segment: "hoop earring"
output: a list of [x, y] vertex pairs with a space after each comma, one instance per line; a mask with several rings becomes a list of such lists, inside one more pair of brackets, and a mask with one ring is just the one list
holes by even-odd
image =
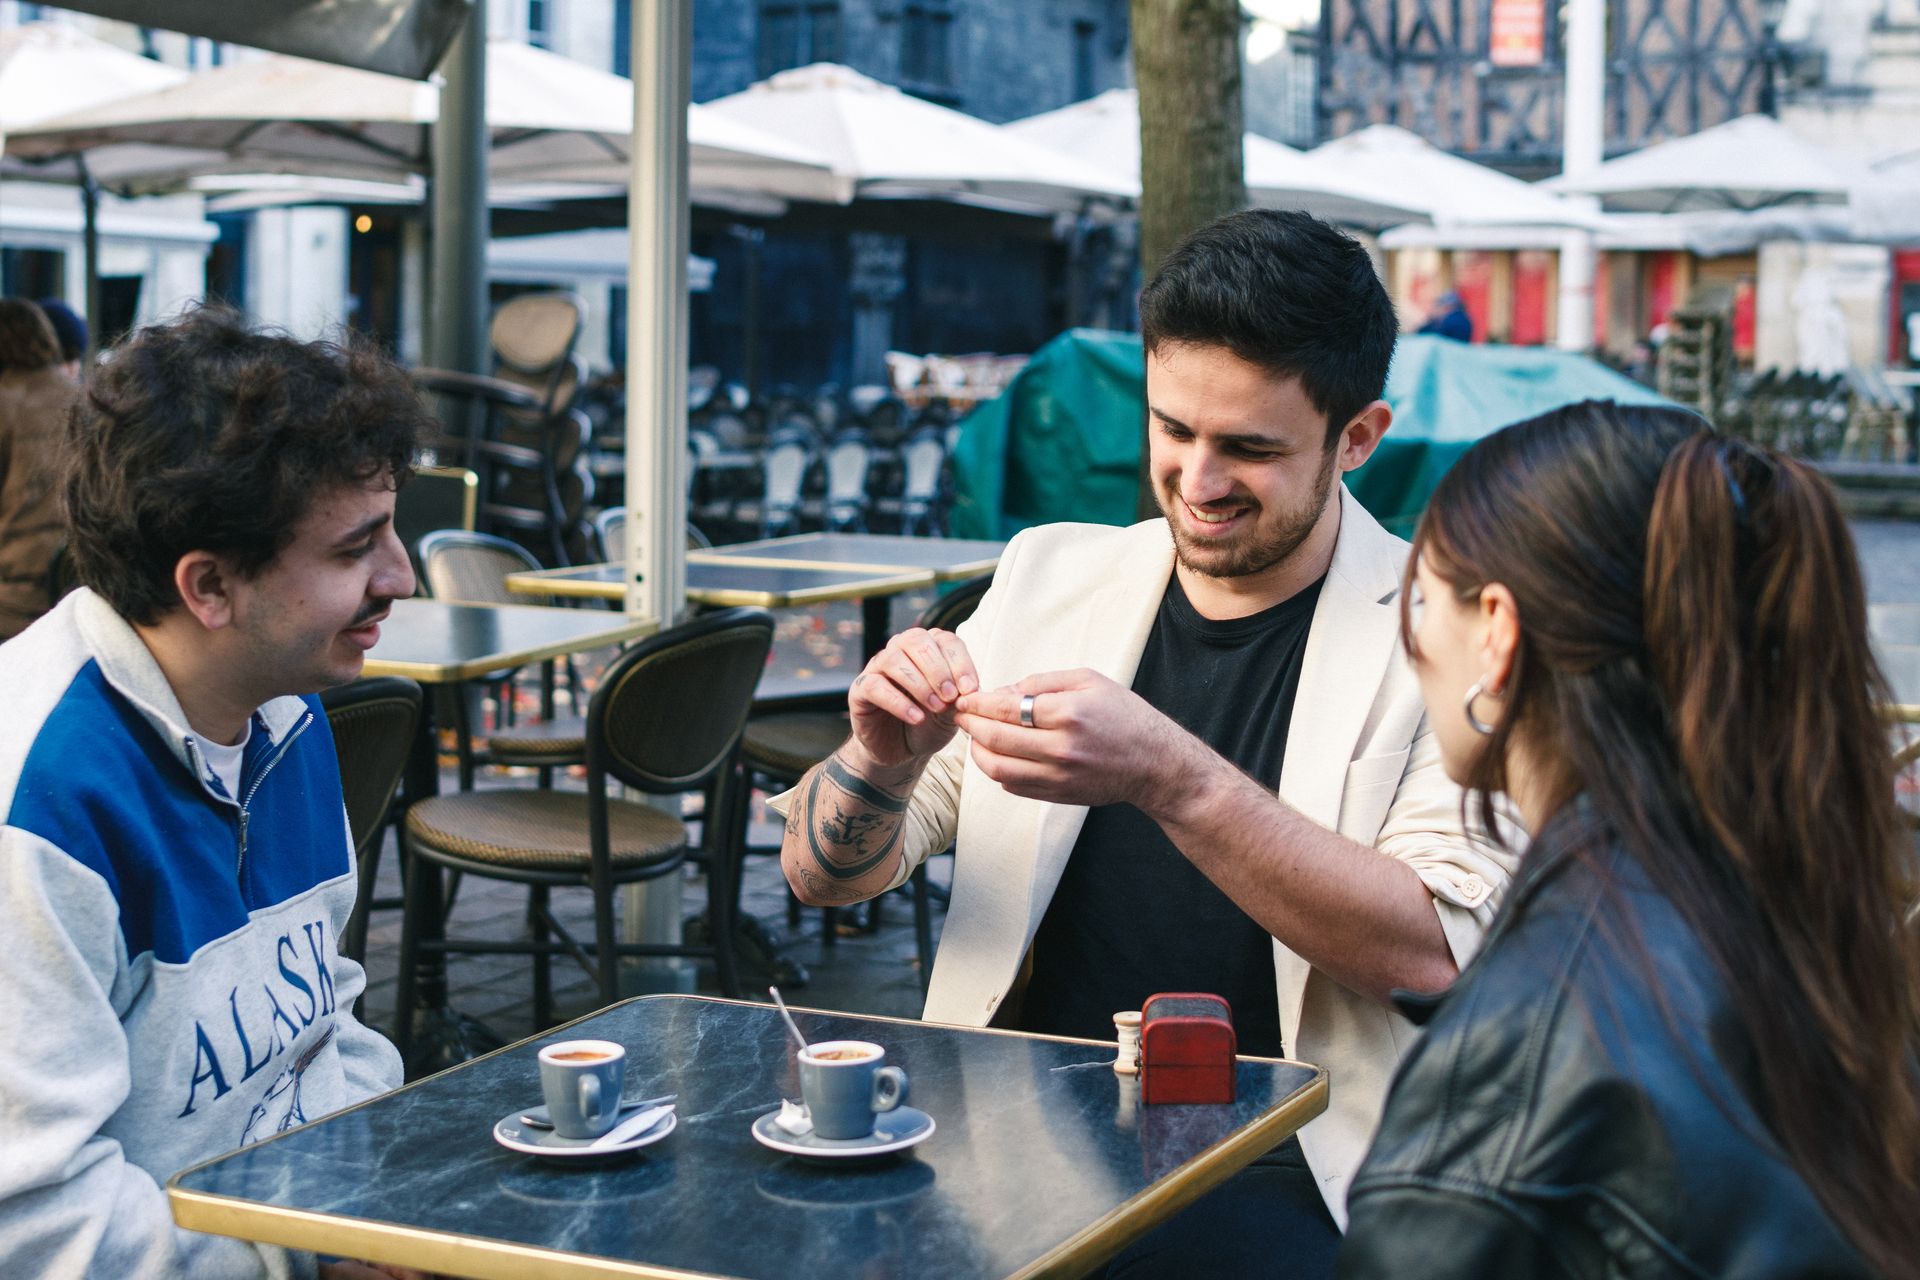
[[1467, 721], [1473, 730], [1483, 736], [1490, 736], [1494, 731], [1494, 727], [1480, 720], [1474, 712], [1474, 702], [1488, 692], [1485, 688], [1486, 680], [1476, 681], [1467, 691], [1464, 700], [1464, 710]]

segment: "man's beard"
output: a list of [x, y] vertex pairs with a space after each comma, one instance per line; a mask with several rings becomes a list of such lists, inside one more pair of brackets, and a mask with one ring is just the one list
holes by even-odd
[[1214, 578], [1236, 578], [1260, 573], [1290, 558], [1309, 537], [1331, 498], [1331, 483], [1337, 459], [1337, 449], [1326, 448], [1307, 503], [1288, 511], [1275, 513], [1281, 516], [1278, 527], [1262, 530], [1260, 521], [1269, 511], [1262, 507], [1245, 533], [1226, 543], [1194, 540], [1171, 510], [1171, 504], [1182, 501], [1177, 492], [1156, 491], [1156, 500], [1170, 528], [1179, 562], [1191, 572]]

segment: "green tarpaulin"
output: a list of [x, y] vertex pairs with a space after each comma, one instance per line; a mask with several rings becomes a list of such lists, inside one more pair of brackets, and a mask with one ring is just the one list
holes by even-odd
[[[1137, 335], [1080, 329], [1067, 331], [1042, 348], [1003, 394], [966, 417], [954, 458], [957, 494], [949, 525], [955, 537], [1004, 538], [1030, 525], [1066, 519], [1125, 525], [1133, 520], [1144, 407], [1144, 363]], [[1356, 497], [1391, 530], [1407, 535], [1440, 477], [1472, 442], [1503, 426], [1585, 398], [1643, 404], [1667, 403], [1652, 391], [1582, 356], [1547, 349], [1463, 344], [1428, 335], [1401, 338], [1389, 376], [1387, 398], [1396, 411], [1394, 425], [1369, 462], [1346, 478]]]

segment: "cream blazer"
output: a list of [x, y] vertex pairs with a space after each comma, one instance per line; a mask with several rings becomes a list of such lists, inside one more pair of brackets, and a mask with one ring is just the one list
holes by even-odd
[[[1398, 590], [1408, 544], [1386, 532], [1342, 487], [1338, 544], [1314, 614], [1288, 734], [1278, 795], [1313, 820], [1410, 864], [1426, 884], [1456, 961], [1463, 967], [1478, 946], [1513, 867], [1514, 855], [1463, 834], [1461, 791], [1445, 777], [1414, 678], [1398, 641]], [[1013, 987], [1088, 810], [1014, 797], [978, 771], [963, 733], [933, 759], [911, 799], [899, 885], [924, 858], [957, 844], [952, 892], [923, 1016], [928, 1021], [984, 1027]], [[1130, 687], [1173, 568], [1173, 547], [1165, 521], [1157, 518], [1127, 528], [1052, 523], [1014, 537], [975, 615], [958, 630], [989, 690], [1040, 672], [1087, 667]], [[1273, 947], [1282, 1034], [1291, 1055], [1329, 1070], [1330, 1109], [1302, 1130], [1299, 1138], [1334, 1219], [1344, 1227], [1346, 1186], [1370, 1143], [1396, 1063], [1417, 1033], [1412, 1023], [1320, 974], [1276, 940]]]

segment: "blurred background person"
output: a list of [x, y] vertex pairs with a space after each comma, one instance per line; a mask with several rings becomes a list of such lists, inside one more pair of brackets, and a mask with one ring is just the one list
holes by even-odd
[[68, 414], [80, 390], [63, 369], [62, 350], [54, 328], [38, 306], [22, 299], [0, 299], [0, 642], [17, 634], [51, 607], [51, 561], [63, 538], [57, 489], [61, 441]]
[[1414, 1001], [1427, 1032], [1402, 1062], [1375, 1143], [1354, 1183], [1341, 1277], [1920, 1276], [1920, 948], [1911, 837], [1895, 804], [1888, 732], [1877, 710], [1891, 699], [1869, 648], [1864, 585], [1847, 526], [1828, 486], [1804, 463], [1710, 432], [1685, 411], [1587, 403], [1556, 411], [1485, 438], [1441, 482], [1415, 536], [1405, 633], [1449, 774], [1485, 809], [1495, 791], [1509, 794], [1534, 838], [1483, 951], [1446, 994]]
[[71, 379], [78, 381], [81, 376], [90, 336], [86, 322], [64, 302], [53, 298], [40, 299], [36, 304], [46, 316], [59, 342], [61, 353], [62, 371]]
[[1437, 335], [1470, 344], [1473, 339], [1473, 322], [1458, 292], [1449, 291], [1440, 295], [1427, 319], [1418, 329], [1417, 333]]

